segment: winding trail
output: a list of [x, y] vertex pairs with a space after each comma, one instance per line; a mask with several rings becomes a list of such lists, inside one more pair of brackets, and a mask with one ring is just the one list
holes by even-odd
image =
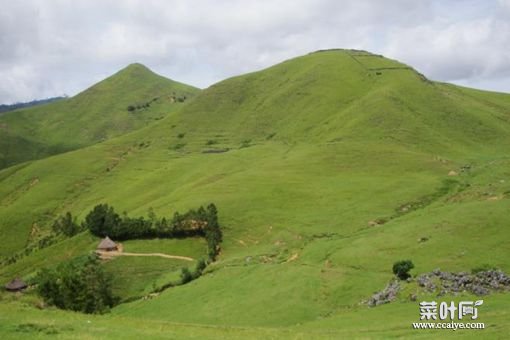
[[194, 259], [190, 257], [174, 255], [170, 255], [161, 253], [132, 253], [128, 252], [110, 251], [97, 251], [101, 258], [105, 259], [114, 257], [123, 256], [127, 256], [150, 257], [159, 257], [171, 259], [175, 259], [187, 261], [194, 261]]

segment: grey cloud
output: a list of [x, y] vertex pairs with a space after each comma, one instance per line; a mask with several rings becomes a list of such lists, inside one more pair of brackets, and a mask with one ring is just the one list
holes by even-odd
[[4, 3], [0, 16], [0, 103], [39, 98], [66, 93], [72, 95], [132, 62], [141, 62], [167, 77], [204, 87], [230, 76], [263, 68], [280, 61], [319, 49], [340, 47], [365, 49], [404, 61], [434, 79], [509, 91], [509, 54], [506, 47], [510, 45], [510, 4], [509, 0], [475, 1], [414, 1], [400, 0], [382, 1], [370, 0], [348, 1], [320, 0], [242, 1], [224, 0], [220, 1], [204, 0], [191, 1], [137, 0], [116, 1], [112, 0], [47, 0], [22, 0]]

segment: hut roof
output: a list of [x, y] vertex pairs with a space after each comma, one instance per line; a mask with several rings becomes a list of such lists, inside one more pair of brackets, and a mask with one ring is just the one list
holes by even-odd
[[117, 244], [111, 240], [107, 235], [100, 243], [97, 248], [100, 249], [109, 249], [116, 248], [117, 246]]
[[16, 278], [12, 280], [12, 281], [5, 285], [5, 288], [9, 290], [18, 290], [23, 289], [27, 287], [27, 284], [19, 278]]

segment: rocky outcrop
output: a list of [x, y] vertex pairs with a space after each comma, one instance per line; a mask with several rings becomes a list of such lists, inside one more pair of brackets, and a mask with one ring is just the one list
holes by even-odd
[[397, 295], [400, 290], [400, 283], [396, 280], [392, 280], [383, 290], [374, 294], [366, 303], [371, 307], [377, 306], [379, 305], [388, 303], [396, 299]]
[[493, 291], [501, 291], [510, 290], [510, 277], [500, 270], [491, 270], [483, 271], [473, 274], [463, 272], [455, 273], [442, 271], [437, 269], [432, 272], [419, 275], [416, 279], [417, 284], [429, 292], [433, 292], [439, 289], [439, 295], [443, 295], [451, 293], [457, 293], [467, 291], [476, 295], [486, 295]]

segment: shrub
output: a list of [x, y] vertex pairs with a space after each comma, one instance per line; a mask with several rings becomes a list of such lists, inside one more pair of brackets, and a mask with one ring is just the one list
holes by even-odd
[[59, 234], [63, 234], [66, 236], [71, 237], [77, 234], [83, 230], [83, 228], [79, 226], [73, 218], [70, 212], [67, 212], [64, 216], [60, 216], [53, 224], [52, 228], [55, 233]]
[[182, 284], [185, 284], [193, 280], [193, 276], [190, 271], [187, 267], [183, 267], [181, 270], [181, 280]]
[[414, 268], [414, 265], [411, 260], [404, 260], [396, 262], [395, 262], [393, 266], [393, 272], [399, 279], [404, 280], [408, 279], [410, 276], [409, 271]]
[[246, 148], [251, 146], [251, 139], [245, 139], [247, 140], [243, 140], [241, 143], [240, 149], [241, 148]]
[[89, 313], [103, 313], [113, 306], [119, 300], [112, 294], [112, 278], [103, 269], [98, 260], [96, 255], [87, 257], [84, 263], [71, 262], [61, 265], [54, 270], [43, 270], [39, 272], [36, 278], [38, 285], [38, 294], [49, 304], [54, 305], [59, 308]]
[[206, 261], [204, 259], [200, 259], [197, 263], [195, 271], [196, 272], [196, 276], [200, 276], [203, 272], [205, 269], [207, 265]]

